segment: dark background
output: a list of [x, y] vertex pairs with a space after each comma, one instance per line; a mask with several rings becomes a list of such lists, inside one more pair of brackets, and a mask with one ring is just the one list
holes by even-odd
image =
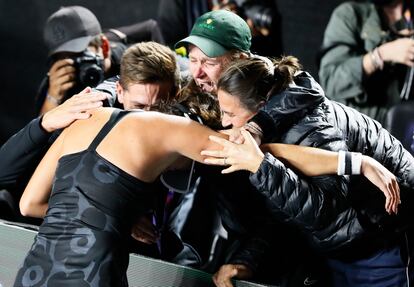
[[[32, 119], [36, 116], [34, 112], [34, 100], [38, 86], [46, 72], [46, 48], [43, 42], [42, 32], [43, 26], [48, 16], [57, 10], [60, 6], [79, 5], [85, 6], [95, 13], [101, 24], [103, 29], [130, 24], [151, 18], [156, 19], [159, 0], [110, 0], [78, 1], [46, 0], [0, 0], [0, 77], [1, 81], [0, 98], [0, 145]], [[323, 32], [332, 11], [343, 0], [274, 0], [281, 18], [280, 25], [283, 53], [297, 56], [307, 70], [317, 77], [316, 57], [323, 37]]]

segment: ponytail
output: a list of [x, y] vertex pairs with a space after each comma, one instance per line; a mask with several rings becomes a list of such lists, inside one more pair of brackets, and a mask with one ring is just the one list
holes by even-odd
[[277, 94], [288, 88], [289, 84], [293, 82], [295, 74], [302, 69], [302, 67], [297, 58], [293, 56], [283, 56], [273, 61], [274, 69], [274, 84], [270, 91], [269, 90], [268, 96], [271, 96], [273, 94]]
[[217, 86], [218, 90], [222, 90], [233, 96], [237, 97], [242, 105], [249, 111], [255, 112], [267, 101], [270, 96], [277, 94], [285, 90], [294, 79], [295, 74], [301, 69], [298, 59], [292, 56], [283, 57], [279, 59], [273, 60], [253, 54], [250, 58], [237, 61], [232, 64], [224, 71], [219, 80]]

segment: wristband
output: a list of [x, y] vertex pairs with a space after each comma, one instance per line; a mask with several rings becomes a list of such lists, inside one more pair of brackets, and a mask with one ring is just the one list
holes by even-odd
[[53, 104], [57, 106], [61, 104], [61, 100], [59, 100], [52, 96], [48, 94], [46, 96], [46, 100], [47, 100]]
[[373, 65], [376, 71], [377, 70], [382, 70], [384, 66], [384, 62], [379, 52], [379, 50], [377, 46], [370, 54], [371, 56], [371, 60]]
[[352, 152], [344, 151], [339, 151], [338, 154], [338, 161], [337, 174], [340, 175], [358, 175], [361, 173], [362, 155], [361, 153]]

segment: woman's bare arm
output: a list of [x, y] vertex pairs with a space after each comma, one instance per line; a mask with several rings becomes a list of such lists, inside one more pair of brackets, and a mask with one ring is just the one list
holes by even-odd
[[167, 148], [171, 152], [175, 152], [199, 162], [204, 163], [205, 156], [201, 155], [201, 151], [207, 149], [212, 149], [217, 150], [223, 148], [218, 144], [209, 140], [209, 136], [214, 136], [224, 138], [229, 137], [225, 134], [221, 134], [199, 123], [184, 117], [165, 115], [161, 115], [164, 119], [161, 124], [156, 125], [160, 135], [159, 141], [161, 145], [163, 141]]
[[63, 140], [65, 132], [62, 133], [50, 148], [39, 164], [24, 191], [19, 204], [21, 214], [25, 216], [36, 217], [41, 218], [45, 216], [48, 206], [48, 202], [51, 190], [53, 178], [54, 177], [58, 161], [61, 155]]
[[316, 176], [328, 174], [337, 174], [338, 158], [338, 152], [335, 152], [326, 150], [303, 146], [284, 144], [264, 144], [259, 147], [264, 152], [268, 152], [284, 162], [288, 162], [293, 167], [302, 173], [307, 176]]
[[[250, 133], [243, 130], [244, 144], [236, 144], [221, 138], [211, 137], [211, 140], [221, 145], [220, 149], [203, 150], [202, 154], [206, 156], [205, 163], [218, 165], [229, 166], [221, 172], [228, 173], [240, 170], [247, 170], [254, 173], [258, 170], [264, 158], [263, 152], [267, 152], [288, 164], [306, 176], [315, 176], [331, 174], [336, 174], [338, 170], [338, 152], [329, 151], [315, 148], [295, 145], [283, 144], [265, 144], [258, 147]], [[399, 187], [396, 177], [382, 165], [374, 159], [366, 156], [362, 156], [361, 173], [384, 193], [386, 200], [385, 209], [390, 213], [392, 212], [397, 213], [400, 196]]]

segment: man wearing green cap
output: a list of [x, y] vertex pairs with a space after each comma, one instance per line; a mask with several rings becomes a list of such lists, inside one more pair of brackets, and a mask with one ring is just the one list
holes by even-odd
[[[188, 52], [189, 60], [189, 68], [192, 78], [186, 87], [191, 93], [206, 92], [216, 95], [217, 91], [216, 85], [220, 76], [230, 63], [236, 60], [250, 57], [251, 37], [251, 31], [245, 20], [234, 13], [226, 10], [216, 10], [204, 14], [197, 19], [188, 37], [176, 43], [175, 48], [186, 47]], [[220, 196], [221, 200], [228, 201], [224, 205], [228, 204], [232, 205], [231, 209], [243, 209], [247, 208], [253, 219], [255, 231], [240, 235], [244, 238], [239, 249], [231, 254], [227, 264], [223, 265], [213, 278], [216, 286], [231, 286], [231, 278], [248, 279], [255, 273], [255, 278], [262, 277], [266, 280], [276, 280], [279, 284], [282, 277], [292, 276], [291, 271], [287, 270], [293, 266], [284, 259], [289, 250], [286, 245], [280, 246], [283, 250], [278, 255], [278, 262], [272, 259], [273, 274], [269, 276], [270, 271], [258, 270], [259, 261], [263, 262], [264, 258], [269, 251], [265, 246], [271, 243], [274, 246], [286, 239], [275, 239], [269, 230], [263, 231], [271, 228], [269, 224], [274, 227], [281, 225], [271, 223], [263, 217], [264, 205], [254, 204], [255, 199], [240, 200], [236, 203], [231, 199], [222, 199], [226, 196]], [[239, 197], [241, 190], [225, 183], [225, 179], [221, 178], [214, 183], [213, 190], [221, 190], [228, 195], [235, 189]], [[228, 226], [229, 218], [222, 218], [224, 225]], [[233, 189], [228, 193], [227, 188]], [[288, 233], [285, 229], [282, 233]], [[239, 218], [234, 221], [239, 222]]]
[[250, 53], [251, 39], [251, 32], [249, 27], [243, 19], [234, 13], [226, 10], [217, 10], [206, 13], [199, 17], [193, 27], [189, 36], [175, 44], [176, 49], [185, 45], [188, 49], [190, 62], [189, 67], [192, 77], [198, 87], [207, 92], [216, 93], [216, 84], [221, 73], [232, 60], [248, 57]]

